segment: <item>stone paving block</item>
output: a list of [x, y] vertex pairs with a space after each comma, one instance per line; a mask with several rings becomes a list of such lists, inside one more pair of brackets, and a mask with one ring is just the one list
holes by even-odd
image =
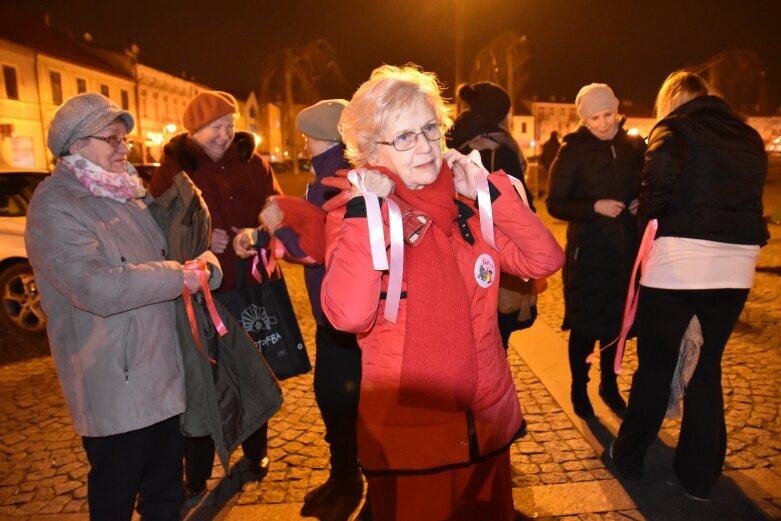
[[635, 505], [617, 480], [610, 481], [588, 482], [575, 484], [567, 483], [543, 487], [541, 486], [515, 489], [513, 493], [516, 509], [528, 517], [576, 515], [582, 513], [611, 511], [632, 509]]

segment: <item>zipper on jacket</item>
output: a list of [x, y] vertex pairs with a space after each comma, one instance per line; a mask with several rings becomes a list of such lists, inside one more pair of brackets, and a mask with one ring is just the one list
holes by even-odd
[[132, 314], [129, 318], [128, 325], [124, 334], [122, 345], [123, 347], [123, 371], [126, 383], [129, 383], [129, 372], [128, 351], [128, 347], [127, 345], [129, 333], [133, 323], [133, 319]]
[[480, 453], [473, 412], [470, 408], [465, 411], [467, 423], [467, 431], [469, 447], [469, 458], [471, 462], [477, 461], [480, 457]]

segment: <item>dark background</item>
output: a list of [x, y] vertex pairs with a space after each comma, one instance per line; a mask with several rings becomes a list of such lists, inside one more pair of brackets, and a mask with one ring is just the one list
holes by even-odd
[[[261, 65], [269, 54], [289, 46], [302, 45], [316, 38], [326, 38], [335, 49], [348, 82], [323, 97], [347, 97], [381, 63], [401, 64], [411, 61], [437, 73], [449, 87], [454, 83], [455, 39], [453, 0], [297, 0], [265, 1], [140, 0], [121, 2], [102, 0], [13, 0], [24, 11], [50, 13], [52, 26], [75, 35], [91, 32], [96, 45], [121, 49], [135, 42], [140, 48], [140, 62], [176, 74], [182, 74], [217, 89], [246, 90], [258, 88]], [[575, 0], [466, 0], [464, 61], [467, 69], [476, 51], [496, 35], [508, 29], [527, 36], [531, 57], [524, 97], [572, 99], [582, 85], [595, 81], [609, 83], [621, 98], [651, 104], [656, 91], [668, 73], [683, 66], [700, 64], [721, 50], [742, 49], [757, 51], [766, 71], [767, 93], [771, 107], [781, 106], [781, 1], [777, 0], [675, 0], [637, 1]]]

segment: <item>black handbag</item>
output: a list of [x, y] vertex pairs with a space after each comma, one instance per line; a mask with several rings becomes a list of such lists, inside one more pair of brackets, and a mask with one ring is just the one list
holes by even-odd
[[[251, 278], [249, 262], [240, 261], [237, 279], [237, 290], [217, 293], [218, 298], [225, 304], [253, 341], [256, 347], [264, 357], [278, 379], [282, 380], [309, 372], [312, 368], [300, 328], [297, 321], [282, 272], [278, 265], [272, 265], [270, 269], [266, 269], [256, 261], [253, 264]], [[255, 279], [260, 279], [259, 284]]]

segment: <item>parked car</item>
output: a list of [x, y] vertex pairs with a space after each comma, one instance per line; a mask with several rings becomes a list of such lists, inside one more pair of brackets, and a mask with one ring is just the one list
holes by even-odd
[[33, 193], [38, 184], [49, 174], [45, 171], [8, 167], [0, 167], [0, 321], [13, 330], [29, 334], [44, 334], [46, 327], [46, 318], [41, 306], [31, 267], [29, 263], [24, 242], [24, 234], [27, 209]]

